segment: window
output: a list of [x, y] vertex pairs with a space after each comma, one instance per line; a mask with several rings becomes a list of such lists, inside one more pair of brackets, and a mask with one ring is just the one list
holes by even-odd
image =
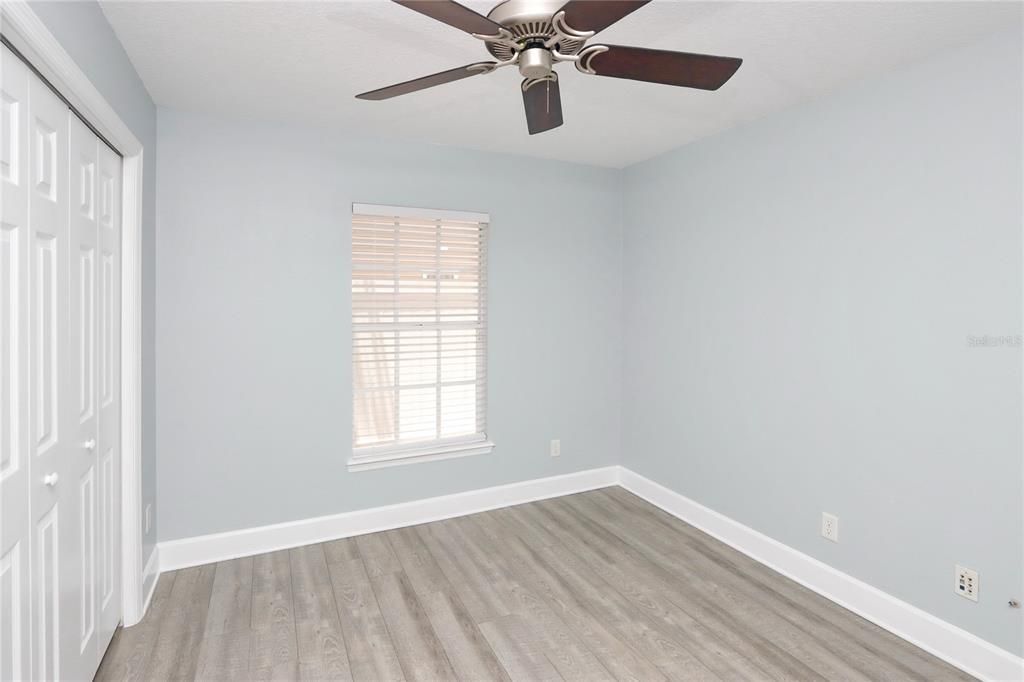
[[489, 452], [494, 446], [486, 438], [486, 251], [488, 215], [481, 214], [354, 204], [352, 228], [352, 345], [354, 406], [352, 470]]

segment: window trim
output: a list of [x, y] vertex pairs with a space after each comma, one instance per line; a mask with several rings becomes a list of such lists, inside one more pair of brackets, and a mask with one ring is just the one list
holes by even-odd
[[394, 206], [358, 203], [352, 203], [352, 215], [370, 215], [390, 218], [393, 217], [432, 220], [449, 220], [467, 222], [490, 223], [489, 213], [477, 212]]
[[[429, 461], [437, 461], [490, 453], [495, 446], [486, 432], [466, 436], [438, 439], [398, 446], [392, 444], [352, 447], [351, 455], [347, 462], [347, 470], [351, 472], [364, 471]], [[445, 220], [482, 223], [489, 234], [490, 226], [490, 214], [481, 212], [445, 210], [360, 203], [353, 202], [349, 224], [351, 231], [352, 217], [359, 215], [434, 220]], [[351, 394], [354, 401], [354, 377], [352, 378]], [[486, 271], [487, 262], [481, 264]], [[353, 437], [355, 427], [353, 422]]]
[[360, 448], [359, 451], [371, 451], [364, 454], [354, 452], [347, 464], [349, 471], [362, 471], [427, 461], [436, 461], [490, 453], [496, 445], [485, 436], [479, 436], [472, 439], [453, 442], [432, 441], [422, 444], [414, 444], [398, 449], [391, 446], [377, 448], [379, 452], [373, 453], [374, 447]]

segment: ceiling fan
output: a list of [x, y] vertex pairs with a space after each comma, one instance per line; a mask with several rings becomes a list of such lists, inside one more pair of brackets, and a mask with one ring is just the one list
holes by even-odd
[[452, 0], [392, 0], [401, 5], [461, 30], [482, 41], [496, 61], [479, 62], [356, 95], [361, 100], [383, 100], [473, 76], [490, 73], [504, 66], [516, 65], [523, 78], [521, 86], [529, 133], [534, 134], [555, 128], [563, 124], [558, 77], [553, 68], [558, 62], [572, 62], [581, 73], [715, 91], [729, 80], [742, 63], [742, 59], [605, 44], [585, 45], [593, 36], [649, 2], [644, 0], [506, 0], [493, 8], [486, 17]]

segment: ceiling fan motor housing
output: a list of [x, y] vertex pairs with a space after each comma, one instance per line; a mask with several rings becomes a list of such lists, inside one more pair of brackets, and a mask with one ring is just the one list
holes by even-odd
[[[542, 43], [556, 34], [551, 22], [552, 16], [565, 4], [565, 0], [506, 0], [494, 7], [487, 17], [506, 28], [517, 42], [525, 45], [536, 40]], [[495, 58], [504, 61], [512, 57], [513, 52], [507, 44], [492, 42], [487, 44], [487, 49]], [[563, 54], [571, 55], [576, 53], [583, 47], [585, 40], [560, 40], [556, 48]]]
[[552, 56], [550, 51], [541, 46], [536, 46], [527, 48], [521, 52], [518, 64], [520, 73], [525, 78], [535, 79], [547, 76], [552, 71]]

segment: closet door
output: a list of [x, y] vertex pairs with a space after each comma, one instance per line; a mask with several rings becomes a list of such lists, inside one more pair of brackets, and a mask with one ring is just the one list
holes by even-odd
[[78, 552], [69, 529], [77, 522], [72, 492], [77, 484], [67, 456], [71, 449], [72, 421], [64, 408], [71, 378], [67, 375], [69, 219], [68, 186], [68, 108], [36, 77], [29, 80], [28, 152], [29, 220], [27, 269], [29, 276], [28, 319], [29, 381], [25, 395], [29, 413], [30, 503], [31, 566], [33, 679], [42, 680], [76, 677], [76, 669], [61, 663], [74, 661], [78, 628], [74, 622], [77, 594], [71, 585], [62, 585], [61, 565], [66, 562], [77, 563]]
[[91, 679], [120, 620], [120, 407], [119, 344], [121, 160], [10, 50], [3, 47], [0, 70], [0, 392], [0, 680]]
[[99, 636], [97, 666], [121, 619], [121, 520], [120, 378], [120, 271], [122, 162], [120, 157], [102, 142], [97, 141], [98, 171], [97, 196], [98, 252], [97, 369], [99, 373], [97, 383], [99, 418], [96, 454], [99, 480], [97, 517], [99, 542], [97, 559], [98, 621]]
[[64, 409], [70, 420], [68, 445], [65, 456], [72, 514], [62, 528], [62, 545], [72, 554], [61, 559], [62, 577], [68, 591], [77, 595], [65, 616], [73, 621], [74, 645], [68, 652], [64, 664], [75, 670], [91, 673], [98, 654], [97, 641], [98, 589], [97, 570], [98, 526], [97, 521], [99, 477], [97, 447], [98, 425], [97, 354], [97, 328], [98, 208], [97, 195], [98, 173], [98, 141], [91, 131], [71, 112], [67, 111], [70, 145], [70, 184], [69, 308], [70, 316], [67, 370], [64, 385]]
[[28, 250], [30, 235], [28, 220], [29, 179], [28, 158], [29, 140], [28, 127], [29, 70], [4, 47], [0, 59], [0, 680], [30, 679], [30, 605], [29, 579], [31, 553], [29, 535], [31, 526], [29, 493], [31, 484], [28, 457], [30, 439], [28, 406], [23, 399], [29, 378], [27, 357], [28, 304]]

